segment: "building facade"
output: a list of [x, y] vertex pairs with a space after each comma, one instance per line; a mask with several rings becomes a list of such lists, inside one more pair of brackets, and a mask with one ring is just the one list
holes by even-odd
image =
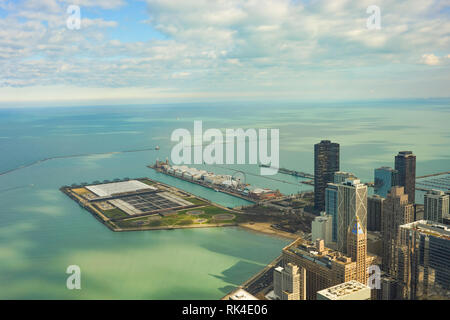
[[333, 182], [333, 174], [337, 171], [339, 171], [340, 163], [339, 165], [340, 149], [339, 145], [328, 140], [324, 140], [319, 143], [314, 145], [314, 206], [316, 210], [324, 211], [325, 207], [325, 191], [327, 184]]
[[338, 192], [337, 199], [337, 250], [345, 254], [346, 254], [348, 229], [355, 217], [358, 217], [359, 222], [364, 230], [367, 230], [367, 194], [368, 190], [366, 185], [362, 184], [359, 179], [348, 179], [343, 183], [337, 185]]
[[415, 195], [416, 173], [416, 156], [410, 151], [400, 151], [395, 158], [395, 168], [398, 172], [398, 185], [404, 187], [404, 191], [408, 196], [408, 201], [411, 203], [415, 203]]
[[332, 238], [333, 220], [332, 216], [328, 215], [324, 212], [321, 212], [321, 216], [316, 217], [312, 222], [312, 235], [311, 240], [313, 241], [317, 241], [315, 240], [320, 239], [324, 240], [324, 242], [325, 246], [329, 246], [333, 240]]
[[397, 248], [399, 229], [400, 225], [412, 222], [414, 219], [414, 208], [412, 204], [408, 203], [408, 195], [404, 193], [404, 187], [397, 186], [392, 188], [384, 202], [382, 214], [382, 229], [381, 231], [382, 235], [383, 251], [382, 262], [383, 270], [392, 275], [397, 274], [397, 263], [396, 258]]
[[428, 220], [443, 223], [444, 219], [449, 215], [449, 200], [450, 196], [442, 191], [440, 190], [429, 190], [424, 196], [424, 220]]
[[280, 266], [274, 269], [273, 280], [274, 278], [274, 294], [281, 300], [305, 300], [306, 298], [305, 284], [306, 280], [306, 270], [295, 265], [291, 263], [287, 263], [284, 269]]
[[392, 186], [398, 185], [398, 171], [389, 167], [382, 167], [374, 170], [374, 193], [382, 197], [386, 198], [388, 193]]
[[427, 298], [450, 299], [450, 227], [433, 221], [420, 220], [400, 226], [400, 238], [398, 250], [399, 250], [401, 257], [399, 265], [400, 270], [398, 278], [401, 287], [403, 298], [408, 299], [422, 299]]
[[328, 185], [325, 191], [325, 212], [332, 217], [332, 241], [337, 243], [337, 234], [338, 202], [338, 184], [329, 184]]
[[370, 231], [381, 231], [381, 219], [385, 198], [382, 197], [378, 195], [372, 195], [367, 198], [367, 207], [368, 205], [367, 214], [367, 230]]
[[[300, 238], [284, 248], [282, 255], [284, 263], [291, 263], [306, 270], [306, 300], [315, 300], [317, 292], [324, 289], [352, 280], [356, 280], [358, 271], [357, 261], [352, 261], [352, 258], [345, 255], [340, 252], [327, 248], [323, 246], [323, 241], [319, 241], [314, 244]], [[370, 265], [375, 261], [375, 256], [367, 255], [365, 265]]]

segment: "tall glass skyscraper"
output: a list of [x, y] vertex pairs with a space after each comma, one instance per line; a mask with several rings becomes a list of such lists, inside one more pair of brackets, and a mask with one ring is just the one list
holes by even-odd
[[395, 158], [395, 168], [398, 172], [398, 185], [404, 187], [405, 192], [408, 196], [409, 203], [415, 203], [415, 194], [416, 172], [416, 156], [410, 151], [400, 151]]
[[339, 171], [339, 143], [333, 143], [328, 140], [324, 140], [319, 143], [314, 145], [314, 203], [315, 209], [323, 211], [325, 208], [325, 191], [327, 184], [333, 182], [333, 178], [334, 172]]
[[398, 171], [393, 169], [390, 167], [382, 167], [374, 170], [374, 193], [382, 197], [386, 198], [388, 193], [392, 186], [398, 185]]

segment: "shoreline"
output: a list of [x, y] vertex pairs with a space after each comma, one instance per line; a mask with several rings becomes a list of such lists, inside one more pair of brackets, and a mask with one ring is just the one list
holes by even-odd
[[293, 234], [285, 231], [273, 229], [270, 225], [272, 224], [268, 223], [262, 222], [249, 223], [248, 222], [244, 223], [238, 224], [238, 226], [248, 231], [250, 231], [267, 235], [280, 238], [287, 240], [294, 240], [299, 239], [300, 235]]

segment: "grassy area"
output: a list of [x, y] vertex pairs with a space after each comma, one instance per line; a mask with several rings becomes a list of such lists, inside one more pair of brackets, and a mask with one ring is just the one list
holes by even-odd
[[207, 202], [202, 200], [194, 197], [187, 197], [183, 199], [187, 201], [188, 201], [194, 204], [195, 205], [205, 205], [209, 203]]
[[[213, 217], [218, 214], [229, 214], [230, 212], [221, 208], [212, 205], [204, 207], [189, 209], [179, 211], [176, 215], [166, 216], [157, 219], [146, 216], [133, 219], [128, 219], [115, 222], [120, 227], [126, 229], [126, 228], [147, 227], [163, 227], [182, 226], [215, 223], [227, 223], [232, 222], [236, 219], [226, 220], [214, 220]], [[186, 213], [190, 211], [198, 211], [196, 210], [205, 212], [202, 214], [193, 216]], [[206, 221], [199, 223], [194, 221], [198, 219], [202, 219]]]
[[109, 210], [102, 210], [97, 207], [97, 209], [101, 211], [105, 216], [111, 219], [123, 218], [128, 216], [126, 213], [121, 210], [117, 208]]

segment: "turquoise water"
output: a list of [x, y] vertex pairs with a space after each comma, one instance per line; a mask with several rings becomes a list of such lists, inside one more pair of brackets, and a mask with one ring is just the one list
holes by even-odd
[[[157, 173], [144, 167], [158, 158], [163, 159], [170, 154], [170, 133], [176, 128], [193, 129], [193, 120], [203, 120], [204, 128], [280, 128], [280, 166], [308, 172], [313, 172], [313, 144], [325, 138], [341, 143], [341, 169], [353, 172], [364, 180], [372, 180], [373, 168], [393, 164], [393, 157], [400, 150], [413, 150], [417, 156], [417, 175], [450, 170], [449, 152], [450, 138], [448, 127], [450, 105], [447, 100], [347, 104], [221, 105], [179, 105], [63, 108], [0, 110], [0, 172], [44, 158], [56, 156], [137, 149], [159, 145], [162, 150], [131, 153], [88, 156], [47, 161], [0, 176], [0, 299], [24, 298], [63, 299], [81, 298], [170, 299], [217, 299], [247, 279], [279, 254], [287, 241], [234, 228], [117, 233], [111, 232], [57, 189], [62, 185], [108, 179], [146, 176], [178, 187], [226, 206], [241, 206], [245, 201]], [[298, 178], [278, 174], [275, 178], [290, 182], [285, 183], [247, 174], [247, 183], [280, 190], [285, 193], [294, 193], [312, 188], [298, 183]], [[69, 291], [65, 286], [67, 265], [80, 265], [82, 276], [82, 290]], [[257, 174], [260, 170], [253, 165], [227, 166]], [[229, 169], [210, 167], [213, 171], [229, 173]]]

